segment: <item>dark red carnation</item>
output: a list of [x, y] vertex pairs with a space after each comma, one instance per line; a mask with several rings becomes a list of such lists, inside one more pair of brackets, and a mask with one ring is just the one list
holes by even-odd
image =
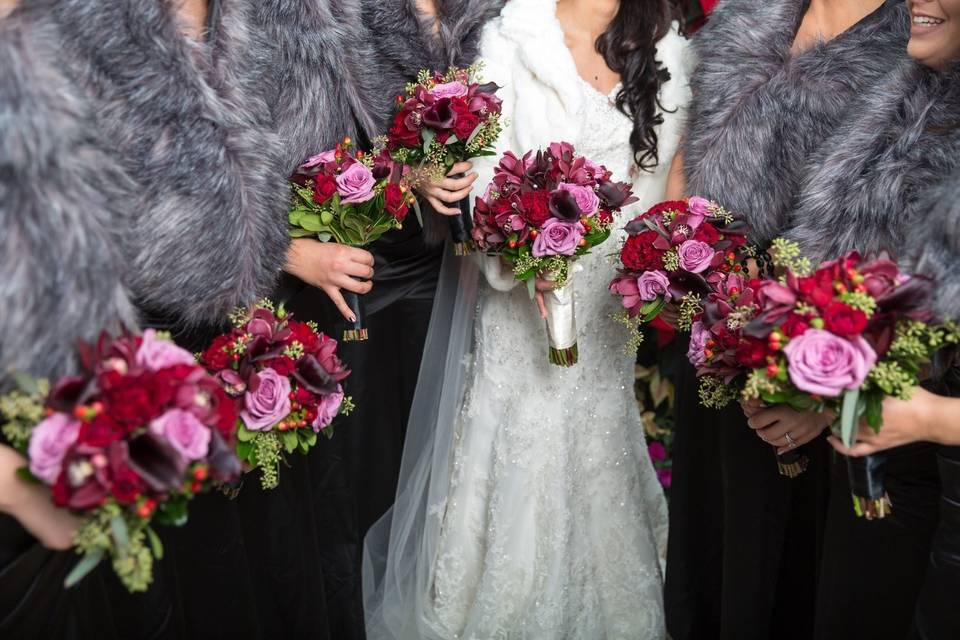
[[314, 182], [314, 189], [313, 198], [314, 202], [321, 205], [330, 200], [337, 191], [337, 185], [334, 177], [329, 175], [322, 174], [315, 177]]
[[848, 337], [861, 334], [867, 326], [867, 315], [861, 310], [855, 309], [846, 304], [839, 302], [832, 302], [826, 308], [823, 314], [824, 326], [826, 330], [839, 336]]
[[659, 216], [667, 212], [672, 212], [683, 213], [687, 212], [687, 203], [684, 201], [665, 201], [655, 205], [642, 215], [641, 218]]
[[694, 239], [708, 244], [712, 246], [719, 242], [720, 234], [714, 226], [707, 222], [703, 222], [698, 228], [694, 236]]
[[652, 230], [647, 230], [636, 235], [632, 235], [628, 237], [621, 252], [621, 261], [627, 269], [638, 271], [654, 270], [663, 268], [663, 252], [655, 248], [653, 243], [660, 237], [658, 233]]
[[287, 377], [291, 375], [296, 368], [296, 364], [294, 360], [287, 356], [282, 356], [270, 359], [263, 362], [263, 366], [272, 368], [281, 376]]
[[100, 414], [90, 422], [82, 423], [79, 432], [77, 440], [78, 443], [100, 448], [105, 448], [111, 443], [119, 440], [125, 436], [128, 432], [125, 428], [116, 422], [111, 416], [104, 414]]
[[288, 342], [290, 344], [295, 341], [301, 344], [306, 352], [313, 352], [319, 345], [319, 337], [315, 331], [306, 323], [294, 320], [289, 320], [287, 327], [291, 333]]
[[231, 354], [226, 350], [232, 341], [232, 337], [229, 333], [215, 337], [208, 349], [202, 353], [202, 360], [207, 367], [217, 370], [227, 368], [232, 361]]
[[314, 408], [320, 403], [320, 397], [306, 389], [302, 387], [298, 387], [295, 392], [295, 399], [297, 403], [304, 407], [310, 408]]
[[811, 276], [798, 279], [798, 289], [806, 301], [821, 309], [826, 308], [834, 299], [834, 288], [832, 274], [827, 270], [823, 270], [815, 273]]
[[767, 362], [766, 358], [768, 353], [767, 349], [767, 345], [765, 341], [757, 338], [747, 336], [742, 338], [739, 343], [736, 350], [736, 358], [738, 363], [745, 367], [753, 369], [760, 368], [766, 366]]
[[521, 194], [519, 199], [520, 210], [522, 218], [530, 225], [535, 228], [540, 228], [551, 216], [549, 206], [550, 192], [543, 190], [538, 190]]
[[238, 416], [238, 401], [228, 396], [224, 390], [218, 388], [212, 391], [212, 399], [216, 406], [217, 429], [226, 441], [231, 442], [236, 431]]
[[809, 322], [804, 317], [797, 314], [790, 314], [786, 320], [781, 326], [781, 330], [787, 337], [792, 338], [802, 334], [809, 328]]
[[104, 391], [103, 396], [106, 409], [115, 421], [129, 429], [145, 424], [159, 413], [159, 408], [148, 388], [153, 384], [145, 384], [145, 379], [150, 376], [140, 376], [124, 378], [117, 386]]
[[133, 503], [144, 490], [144, 486], [138, 474], [125, 464], [117, 463], [112, 471], [111, 492], [116, 500], [122, 504], [128, 504]]
[[405, 194], [399, 185], [394, 183], [388, 183], [384, 191], [385, 199], [385, 207], [388, 213], [397, 220], [402, 223], [408, 214], [409, 210]]

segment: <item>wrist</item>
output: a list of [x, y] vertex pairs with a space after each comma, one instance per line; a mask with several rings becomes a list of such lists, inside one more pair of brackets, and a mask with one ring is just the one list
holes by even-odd
[[303, 280], [304, 268], [305, 250], [309, 243], [315, 242], [314, 240], [303, 238], [297, 238], [292, 240], [287, 251], [286, 262], [283, 269], [287, 273]]
[[29, 498], [31, 490], [31, 486], [17, 475], [17, 470], [27, 464], [27, 460], [10, 447], [0, 445], [0, 511], [16, 516], [24, 504]]
[[915, 391], [915, 396], [909, 405], [914, 413], [914, 417], [920, 433], [918, 440], [942, 444], [940, 424], [949, 424], [951, 409], [956, 409], [948, 399], [941, 398], [918, 387]]

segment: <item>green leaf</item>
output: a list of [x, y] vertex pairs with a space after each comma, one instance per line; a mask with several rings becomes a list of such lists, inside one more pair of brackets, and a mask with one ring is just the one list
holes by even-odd
[[656, 299], [645, 304], [641, 309], [642, 320], [644, 323], [648, 323], [658, 316], [666, 304], [664, 296], [661, 296]]
[[111, 532], [117, 548], [121, 552], [125, 550], [129, 544], [129, 534], [126, 522], [121, 515], [116, 515], [110, 519]]
[[241, 424], [238, 429], [237, 434], [237, 438], [239, 442], [250, 442], [257, 436], [257, 432], [251, 431]]
[[845, 446], [850, 447], [853, 445], [858, 413], [857, 408], [860, 392], [859, 388], [851, 390], [847, 390], [844, 394], [842, 402], [841, 415], [841, 438]]
[[435, 138], [435, 133], [432, 129], [424, 128], [423, 131], [423, 144], [422, 149], [425, 155], [428, 151], [428, 150]]
[[325, 225], [329, 225], [334, 219], [334, 215], [330, 210], [325, 210], [320, 213], [320, 219], [321, 223]]
[[237, 450], [237, 455], [240, 459], [249, 461], [254, 449], [254, 444], [248, 441], [246, 442], [238, 442], [236, 452]]
[[536, 291], [536, 284], [535, 279], [531, 278], [526, 281], [529, 296], [531, 300], [534, 299]]
[[317, 440], [317, 433], [312, 430], [302, 430], [307, 432], [307, 436], [305, 441], [308, 447], [312, 447], [316, 444]]
[[875, 432], [879, 432], [882, 422], [882, 411], [883, 395], [876, 393], [865, 394], [865, 406], [864, 411], [866, 422]]
[[94, 569], [102, 561], [106, 551], [102, 548], [97, 548], [90, 552], [86, 553], [83, 557], [64, 579], [64, 588], [70, 588], [76, 585]]
[[15, 472], [16, 476], [22, 480], [31, 484], [42, 484], [32, 473], [27, 466], [17, 468]]
[[312, 232], [319, 232], [325, 229], [325, 225], [322, 223], [320, 215], [314, 214], [308, 214], [301, 218], [299, 223], [302, 228]]
[[456, 136], [456, 135], [451, 134], [450, 136], [444, 144], [449, 147], [459, 142], [459, 140]]
[[298, 440], [296, 432], [292, 430], [287, 430], [289, 431], [280, 432], [280, 438], [287, 453], [292, 453], [298, 448]]
[[317, 240], [321, 242], [329, 242], [332, 237], [331, 233], [327, 232], [316, 233]]
[[164, 551], [162, 542], [157, 533], [150, 527], [146, 527], [145, 530], [154, 558], [160, 561], [163, 557]]
[[22, 392], [30, 396], [38, 395], [40, 392], [37, 380], [31, 376], [22, 372], [14, 371], [12, 375], [16, 385]]
[[305, 229], [296, 227], [291, 227], [288, 231], [288, 235], [293, 238], [300, 238], [304, 237], [313, 236], [314, 232], [309, 231]]
[[418, 198], [414, 200], [413, 207], [418, 222], [422, 229], [424, 223], [421, 208], [419, 202]]

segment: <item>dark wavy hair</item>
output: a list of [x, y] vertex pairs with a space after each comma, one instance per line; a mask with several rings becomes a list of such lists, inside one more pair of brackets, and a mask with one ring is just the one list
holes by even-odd
[[668, 33], [675, 13], [674, 7], [669, 0], [621, 0], [617, 14], [607, 29], [596, 41], [596, 49], [603, 57], [608, 67], [622, 77], [622, 87], [616, 97], [616, 107], [634, 121], [630, 139], [636, 165], [642, 170], [653, 171], [659, 163], [657, 126], [663, 123], [663, 108], [659, 101], [660, 87], [672, 77], [657, 59], [656, 43]]

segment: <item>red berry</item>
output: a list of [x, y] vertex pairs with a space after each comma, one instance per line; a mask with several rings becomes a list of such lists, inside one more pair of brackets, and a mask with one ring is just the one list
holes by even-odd
[[208, 469], [204, 466], [199, 466], [193, 469], [192, 476], [194, 480], [201, 481], [205, 480], [208, 476]]

